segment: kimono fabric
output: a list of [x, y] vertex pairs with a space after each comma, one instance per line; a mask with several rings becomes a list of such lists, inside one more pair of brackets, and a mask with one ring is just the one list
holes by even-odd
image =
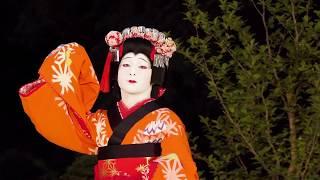
[[95, 112], [89, 112], [99, 93], [99, 83], [89, 58], [84, 48], [75, 42], [59, 46], [47, 56], [39, 70], [39, 79], [21, 87], [19, 93], [24, 110], [32, 121], [37, 131], [44, 137], [51, 142], [62, 147], [78, 152], [98, 156], [98, 161], [94, 168], [95, 180], [120, 179], [165, 179], [169, 180], [182, 179], [198, 179], [196, 166], [192, 158], [184, 125], [178, 116], [168, 108], [160, 107], [155, 99], [147, 99], [137, 104], [131, 108], [127, 108], [121, 101], [115, 104], [109, 109], [100, 109]]

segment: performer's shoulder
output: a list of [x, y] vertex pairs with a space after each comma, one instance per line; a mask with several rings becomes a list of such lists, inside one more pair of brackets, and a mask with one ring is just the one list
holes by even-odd
[[161, 108], [157, 109], [159, 110], [155, 110], [159, 113], [164, 114], [170, 116], [170, 119], [175, 121], [179, 123], [179, 124], [183, 124], [183, 123], [177, 113], [173, 110], [167, 107], [163, 107]]

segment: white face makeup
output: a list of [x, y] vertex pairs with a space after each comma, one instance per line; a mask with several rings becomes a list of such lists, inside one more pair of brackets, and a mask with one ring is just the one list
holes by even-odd
[[118, 83], [121, 90], [122, 91], [128, 94], [144, 94], [149, 93], [149, 96], [152, 88], [151, 83], [151, 75], [152, 73], [151, 64], [148, 58], [148, 57], [141, 53], [135, 54], [131, 52], [124, 55], [120, 63], [118, 73]]

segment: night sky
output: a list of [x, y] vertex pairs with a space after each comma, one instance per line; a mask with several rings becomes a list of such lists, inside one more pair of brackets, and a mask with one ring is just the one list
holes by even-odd
[[[120, 30], [135, 25], [142, 25], [155, 28], [161, 31], [169, 32], [173, 38], [184, 38], [195, 32], [192, 25], [184, 20], [183, 11], [185, 10], [180, 0], [143, 0], [139, 1], [123, 0], [112, 1], [100, 0], [83, 1], [75, 0], [31, 0], [27, 1], [7, 0], [1, 4], [2, 22], [1, 28], [2, 50], [2, 66], [1, 75], [2, 81], [1, 136], [0, 179], [7, 179], [10, 175], [11, 179], [31, 179], [42, 173], [50, 170], [63, 171], [72, 161], [76, 153], [66, 150], [48, 142], [36, 132], [32, 123], [23, 111], [17, 91], [21, 86], [38, 78], [37, 70], [48, 53], [62, 43], [77, 42], [85, 47], [92, 61], [98, 77], [100, 77], [108, 48], [104, 41], [104, 36], [111, 30]], [[206, 100], [207, 91], [203, 79], [195, 75], [193, 68], [185, 59], [177, 54], [173, 57], [169, 71], [170, 77], [168, 81], [168, 93], [165, 100], [169, 107], [176, 111], [186, 125], [187, 130], [197, 132], [198, 126], [198, 115], [215, 115], [207, 109], [212, 109], [216, 103]]]

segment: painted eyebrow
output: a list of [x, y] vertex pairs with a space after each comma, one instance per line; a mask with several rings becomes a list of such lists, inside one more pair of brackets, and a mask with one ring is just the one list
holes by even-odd
[[150, 61], [143, 58], [137, 58], [140, 59], [148, 63]]
[[124, 58], [122, 58], [122, 60], [125, 59], [131, 58], [133, 57], [128, 57], [128, 56]]

